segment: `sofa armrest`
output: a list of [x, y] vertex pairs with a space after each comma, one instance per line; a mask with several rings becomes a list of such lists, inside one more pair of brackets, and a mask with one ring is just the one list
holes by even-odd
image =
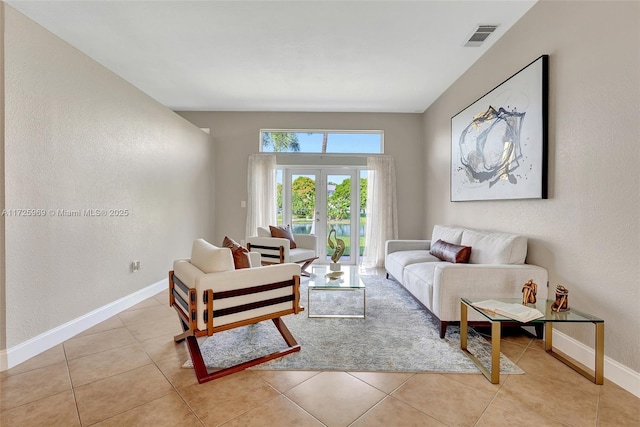
[[474, 264], [459, 264], [441, 263], [435, 267], [433, 283], [433, 312], [443, 321], [460, 321], [460, 297], [481, 298], [520, 298], [522, 294], [522, 286], [531, 279], [538, 284], [537, 299], [547, 299], [548, 292], [547, 285], [548, 275], [547, 270], [539, 266], [524, 264], [518, 265]]
[[429, 240], [387, 240], [385, 243], [385, 255], [395, 252], [399, 251], [412, 250], [429, 250], [431, 241]]

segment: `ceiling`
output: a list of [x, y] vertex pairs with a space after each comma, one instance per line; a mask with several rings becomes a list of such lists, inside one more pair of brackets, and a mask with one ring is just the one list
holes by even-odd
[[[268, 1], [30, 1], [8, 0], [10, 5], [171, 109], [175, 110], [236, 111], [407, 112], [423, 112], [501, 36], [535, 4], [535, 0], [467, 1]], [[481, 47], [464, 47], [465, 43], [481, 23], [499, 26]]]

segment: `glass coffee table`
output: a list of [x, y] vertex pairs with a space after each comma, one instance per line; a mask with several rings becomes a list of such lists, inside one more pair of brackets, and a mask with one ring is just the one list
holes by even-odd
[[[307, 313], [309, 318], [365, 318], [366, 314], [366, 288], [359, 276], [358, 266], [342, 266], [341, 274], [334, 278], [326, 276], [332, 272], [330, 271], [329, 266], [323, 265], [312, 265], [308, 285]], [[312, 294], [321, 291], [362, 291], [362, 313], [354, 314], [312, 314], [311, 299]]]
[[[555, 300], [543, 300], [528, 306], [537, 308], [545, 316], [521, 325], [545, 324], [544, 345], [545, 351], [597, 384], [603, 384], [604, 353], [604, 320], [600, 319], [571, 307], [569, 311], [561, 312], [555, 312], [550, 309]], [[462, 349], [478, 367], [486, 378], [494, 384], [498, 384], [500, 376], [500, 345], [501, 323], [506, 322], [512, 323], [517, 321], [497, 314], [485, 311], [471, 304], [491, 299], [502, 302], [521, 304], [522, 298], [463, 298], [461, 300], [460, 345]], [[584, 368], [571, 358], [553, 351], [552, 345], [553, 323], [592, 323], [595, 327], [595, 366], [593, 371]], [[469, 307], [487, 318], [491, 324], [491, 341], [492, 353], [490, 370], [486, 367], [472, 354], [467, 350], [468, 318], [468, 311]]]

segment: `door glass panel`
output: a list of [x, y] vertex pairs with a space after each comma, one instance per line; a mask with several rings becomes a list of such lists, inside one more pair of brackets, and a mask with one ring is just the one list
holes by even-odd
[[364, 245], [366, 233], [366, 218], [367, 196], [367, 182], [368, 170], [360, 170], [359, 173], [360, 177], [359, 178], [360, 184], [358, 189], [359, 193], [360, 202], [359, 206], [358, 225], [359, 253], [358, 264], [362, 263], [362, 258], [364, 251]]
[[315, 234], [316, 191], [316, 174], [291, 174], [291, 201], [290, 205], [291, 219], [291, 226], [293, 234]]
[[344, 264], [359, 264], [364, 250], [366, 219], [365, 212], [366, 202], [367, 170], [355, 168], [328, 169], [281, 168], [277, 172], [278, 224], [285, 225], [290, 224], [294, 234], [313, 234], [317, 236], [319, 263], [329, 263], [334, 252], [328, 242], [329, 234], [333, 228], [336, 234], [331, 234], [332, 243], [336, 245], [336, 238], [345, 243], [345, 250], [339, 261]]
[[284, 216], [283, 193], [283, 169], [276, 169], [276, 186], [277, 208], [277, 225], [284, 225]]
[[[326, 197], [327, 202], [326, 211], [326, 230], [327, 234], [335, 245], [340, 240], [344, 241], [345, 247], [343, 255], [339, 262], [347, 262], [351, 261], [352, 253], [357, 253], [359, 244], [355, 245], [355, 252], [352, 251], [352, 206], [351, 187], [352, 189], [351, 175], [347, 175], [327, 174]], [[327, 259], [330, 260], [334, 251], [327, 241]], [[335, 234], [331, 232], [335, 229]]]

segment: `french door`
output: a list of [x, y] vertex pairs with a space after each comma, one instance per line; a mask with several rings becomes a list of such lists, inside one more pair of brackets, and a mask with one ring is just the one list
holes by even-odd
[[363, 250], [364, 234], [364, 223], [363, 206], [361, 206], [361, 191], [367, 192], [361, 188], [361, 178], [363, 171], [353, 167], [348, 168], [287, 168], [282, 170], [278, 198], [279, 220], [283, 224], [291, 224], [294, 234], [315, 234], [318, 238], [318, 254], [320, 263], [328, 263], [333, 252], [326, 240], [331, 233], [331, 242], [336, 244], [336, 239], [342, 240], [346, 248], [340, 260], [343, 264], [358, 264]]

